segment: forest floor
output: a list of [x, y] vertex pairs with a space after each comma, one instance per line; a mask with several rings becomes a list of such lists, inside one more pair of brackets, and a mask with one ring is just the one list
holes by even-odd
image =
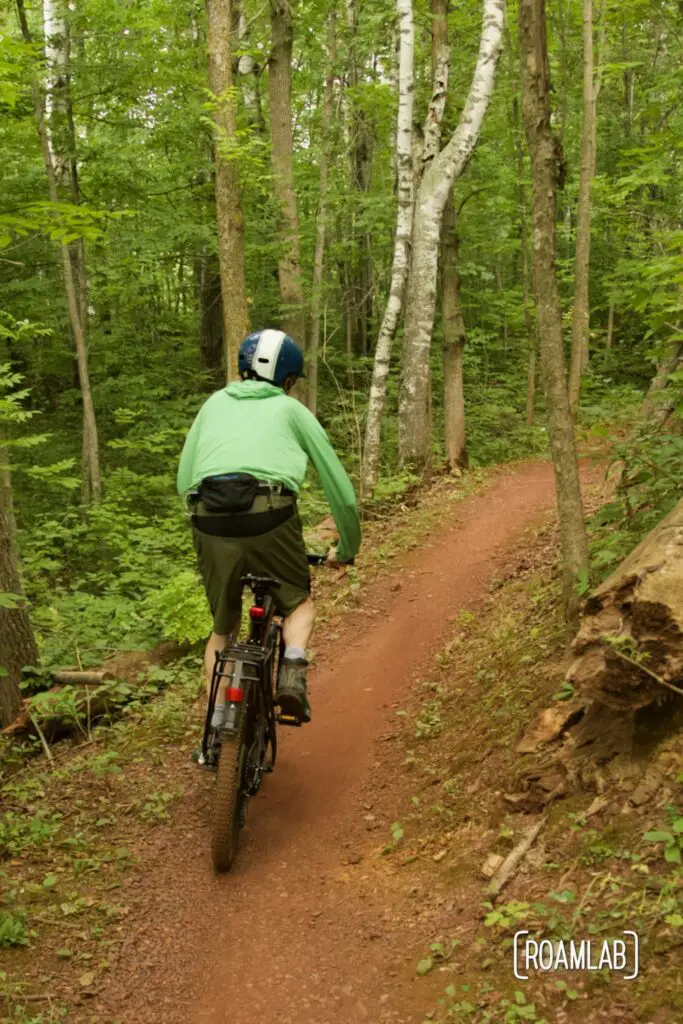
[[[201, 717], [195, 677], [79, 755], [71, 753], [51, 772], [17, 777], [9, 794], [17, 809], [16, 834], [0, 836], [11, 858], [0, 865], [10, 892], [6, 922], [0, 921], [0, 984], [9, 1022], [40, 1024], [64, 1019], [75, 1024], [357, 1024], [421, 1024], [432, 1021], [662, 1024], [683, 1019], [677, 933], [677, 868], [641, 838], [649, 826], [666, 824], [675, 782], [655, 802], [622, 814], [624, 798], [607, 796], [589, 821], [595, 793], [585, 792], [552, 805], [544, 832], [494, 911], [480, 870], [489, 852], [507, 853], [538, 815], [518, 813], [504, 800], [521, 768], [515, 743], [561, 687], [567, 659], [552, 568], [558, 558], [551, 465], [529, 463], [487, 474], [486, 480], [442, 478], [417, 505], [370, 528], [366, 554], [346, 576], [318, 574], [321, 619], [311, 680], [313, 723], [284, 733], [276, 769], [251, 805], [236, 864], [229, 876], [215, 877], [208, 862], [212, 780], [188, 761]], [[583, 938], [638, 926], [651, 941], [637, 982], [606, 974], [546, 974], [525, 983], [514, 978], [510, 935], [518, 928], [565, 934]], [[583, 480], [589, 502], [595, 503], [603, 475], [597, 464], [583, 463]], [[2, 950], [2, 927], [24, 927], [30, 947]], [[683, 764], [675, 743], [666, 743], [668, 777]], [[624, 774], [624, 788], [644, 772], [643, 764]], [[34, 832], [19, 825], [22, 812]]]

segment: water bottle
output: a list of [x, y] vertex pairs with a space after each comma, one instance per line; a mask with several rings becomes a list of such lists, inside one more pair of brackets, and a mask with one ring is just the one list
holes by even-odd
[[231, 731], [235, 729], [237, 719], [238, 707], [236, 703], [231, 702], [231, 703], [224, 705], [225, 709], [225, 715], [222, 723], [223, 727], [226, 731]]
[[220, 729], [223, 725], [224, 722], [226, 705], [223, 703], [215, 703], [211, 721], [211, 728], [216, 729]]

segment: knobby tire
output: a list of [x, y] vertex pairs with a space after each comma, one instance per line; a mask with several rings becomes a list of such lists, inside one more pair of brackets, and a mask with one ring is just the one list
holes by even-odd
[[241, 801], [246, 798], [242, 796], [242, 779], [246, 754], [245, 735], [246, 705], [242, 709], [239, 731], [234, 734], [225, 734], [222, 740], [214, 789], [212, 824], [212, 839], [211, 846], [213, 867], [218, 872], [227, 872], [232, 865], [237, 850], [240, 825]]

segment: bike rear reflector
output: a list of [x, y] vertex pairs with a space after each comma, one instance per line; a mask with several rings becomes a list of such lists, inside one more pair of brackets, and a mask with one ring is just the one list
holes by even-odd
[[242, 688], [230, 687], [226, 689], [226, 695], [227, 701], [234, 703], [238, 703], [243, 700], [244, 692]]
[[265, 614], [265, 607], [252, 606], [249, 613], [252, 619], [260, 619], [264, 618]]

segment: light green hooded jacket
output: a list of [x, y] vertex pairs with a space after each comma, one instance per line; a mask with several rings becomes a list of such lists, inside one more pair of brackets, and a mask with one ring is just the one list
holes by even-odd
[[281, 389], [266, 382], [249, 380], [232, 383], [212, 395], [199, 410], [186, 439], [180, 459], [177, 477], [177, 490], [182, 496], [194, 488], [206, 477], [233, 472], [249, 473], [261, 480], [283, 484], [298, 494], [305, 477], [309, 457], [317, 470], [340, 536], [338, 556], [341, 561], [356, 557], [360, 544], [360, 520], [354, 489], [323, 428], [308, 409]]

